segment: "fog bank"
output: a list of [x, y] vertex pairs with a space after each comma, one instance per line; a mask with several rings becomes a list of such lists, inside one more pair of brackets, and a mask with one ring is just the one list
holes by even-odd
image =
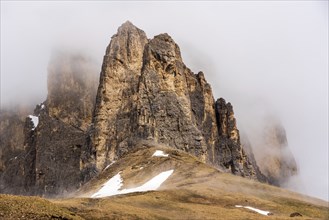
[[223, 97], [233, 104], [237, 119], [239, 129], [244, 130], [247, 134], [257, 130], [261, 118], [269, 114], [279, 117], [286, 130], [289, 146], [295, 157], [300, 170], [299, 183], [288, 186], [307, 194], [328, 200], [328, 43], [328, 1], [268, 1], [170, 2], [133, 2], [51, 1], [45, 2], [1, 1], [1, 108], [11, 106], [19, 103], [36, 104], [44, 101], [47, 95], [47, 66], [53, 50], [62, 49], [80, 51], [91, 56], [98, 63], [100, 72], [103, 55], [111, 37], [122, 23], [129, 20], [146, 32], [149, 38], [164, 32], [168, 32], [180, 47], [185, 64], [195, 72], [202, 70], [212, 87], [215, 98]]

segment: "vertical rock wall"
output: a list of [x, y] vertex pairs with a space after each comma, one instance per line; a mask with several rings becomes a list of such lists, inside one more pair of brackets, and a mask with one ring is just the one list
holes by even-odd
[[139, 139], [147, 139], [186, 151], [215, 166], [229, 169], [232, 173], [253, 178], [258, 178], [253, 164], [248, 161], [248, 156], [243, 152], [231, 105], [219, 102], [215, 105], [210, 85], [206, 81], [203, 73], [194, 74], [183, 63], [179, 47], [168, 34], [161, 34], [148, 41], [144, 32], [127, 22], [118, 29], [118, 33], [113, 36], [104, 58], [100, 82], [95, 110], [91, 144], [94, 148], [96, 164], [99, 170], [105, 167], [111, 160], [115, 160], [134, 146]]
[[104, 58], [97, 95], [93, 123], [94, 123], [91, 144], [94, 148], [96, 160], [96, 165], [98, 169], [102, 169], [109, 161], [114, 160], [118, 153], [119, 144], [121, 144], [120, 148], [127, 148], [127, 139], [132, 132], [130, 128], [133, 119], [132, 112], [136, 103], [137, 98], [136, 94], [138, 85], [138, 79], [141, 73], [142, 64], [143, 48], [148, 41], [144, 32], [134, 26], [128, 21], [118, 29], [118, 33], [112, 37], [111, 42], [107, 49]]
[[97, 70], [93, 62], [81, 55], [60, 52], [53, 56], [49, 64], [48, 79], [48, 93], [47, 100], [36, 107], [33, 113], [24, 120], [19, 120], [19, 118], [4, 117], [1, 121], [1, 130], [0, 135], [2, 135], [0, 146], [4, 151], [13, 150], [12, 154], [6, 153], [5, 157], [8, 158], [12, 155], [10, 159], [3, 164], [5, 170], [1, 175], [1, 192], [50, 196], [56, 195], [61, 196], [78, 189], [83, 181], [89, 179], [92, 171], [91, 156], [91, 151], [88, 147], [87, 140], [89, 129], [91, 123], [97, 88]]
[[51, 59], [48, 66], [48, 95], [45, 104], [47, 107], [46, 109], [50, 117], [58, 119], [65, 123], [84, 131], [88, 129], [92, 120], [92, 116], [95, 103], [96, 93], [98, 85], [98, 78], [99, 68], [93, 61], [78, 53], [70, 53], [61, 51], [54, 54]]
[[266, 145], [277, 146], [281, 153], [274, 156], [270, 154], [265, 157], [253, 153], [249, 144], [241, 144], [240, 137], [232, 105], [221, 98], [215, 102], [211, 87], [207, 82], [203, 73], [194, 74], [183, 62], [179, 47], [168, 34], [159, 34], [149, 41], [144, 32], [128, 22], [119, 27], [117, 34], [113, 36], [104, 56], [99, 82], [97, 82], [97, 68], [90, 60], [79, 54], [58, 53], [53, 57], [48, 70], [48, 93], [47, 100], [36, 107], [33, 116], [27, 117], [25, 121], [19, 117], [1, 113], [0, 118], [0, 161], [1, 192], [35, 194], [48, 196], [65, 194], [78, 188], [83, 182], [88, 180], [111, 162], [119, 158], [145, 140], [151, 140], [150, 143], [161, 143], [187, 152], [196, 156], [203, 161], [220, 169], [234, 174], [267, 182], [269, 178], [272, 183], [282, 182], [286, 177], [296, 172], [296, 165], [291, 155], [282, 153], [287, 151], [284, 129], [277, 127], [268, 130]]
[[268, 118], [266, 125], [263, 129], [263, 133], [260, 135], [260, 139], [258, 145], [253, 149], [256, 149], [255, 154], [255, 158], [259, 166], [262, 173], [267, 176], [271, 184], [278, 185], [278, 186], [283, 185], [288, 182], [290, 177], [297, 175], [298, 171], [296, 162], [289, 148], [285, 129], [278, 120]]
[[23, 186], [24, 188], [24, 176], [23, 170], [24, 164], [22, 158], [24, 158], [24, 143], [25, 135], [24, 137], [25, 117], [18, 112], [7, 110], [1, 110], [0, 113], [0, 193], [24, 193]]

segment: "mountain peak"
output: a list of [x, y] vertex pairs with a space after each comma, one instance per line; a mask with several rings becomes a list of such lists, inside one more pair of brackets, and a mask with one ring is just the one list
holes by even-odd
[[126, 22], [122, 23], [122, 25], [118, 28], [132, 28], [132, 27], [136, 28], [136, 27], [131, 21], [127, 20]]
[[[167, 33], [160, 34], [148, 41], [145, 33], [134, 26], [130, 22], [126, 22], [119, 29], [118, 34], [113, 37], [107, 50], [107, 54], [104, 59], [96, 102], [91, 147], [96, 152], [95, 161], [97, 169], [101, 170], [113, 161], [120, 158], [134, 148], [135, 140], [152, 140], [159, 144], [164, 144], [173, 148], [185, 151], [216, 167], [241, 176], [257, 179], [258, 175], [254, 167], [249, 165], [249, 161], [242, 148], [232, 108], [230, 103], [215, 104], [210, 85], [206, 81], [203, 73], [195, 74], [189, 70], [183, 62], [179, 47]], [[219, 132], [220, 127], [227, 128], [228, 133], [222, 136]]]
[[118, 33], [119, 35], [121, 34], [125, 34], [138, 31], [142, 31], [140, 29], [135, 26], [132, 22], [128, 21], [124, 22], [118, 29]]
[[164, 63], [168, 63], [168, 64], [173, 62], [176, 60], [182, 61], [181, 55], [179, 47], [171, 37], [167, 33], [163, 33], [156, 36], [151, 40], [145, 49], [146, 52], [149, 48], [151, 53], [154, 57], [157, 60]]
[[[91, 91], [95, 90], [89, 79], [88, 62], [79, 56], [71, 58], [62, 55], [49, 66], [49, 88], [47, 100], [40, 105], [34, 115], [40, 120], [37, 129], [30, 129], [31, 120], [25, 127], [25, 139], [20, 141], [25, 144], [20, 155], [28, 155], [25, 159], [8, 160], [8, 164], [19, 170], [11, 173], [23, 173], [20, 177], [23, 181], [15, 181], [22, 183], [22, 190], [27, 190], [31, 193], [51, 195], [76, 188], [100, 172], [111, 163], [120, 159], [134, 150], [138, 142], [152, 141], [154, 146], [163, 145], [185, 152], [196, 157], [201, 161], [219, 170], [241, 176], [266, 182], [267, 180], [258, 169], [251, 150], [246, 150], [240, 141], [240, 136], [233, 110], [233, 106], [223, 99], [215, 101], [211, 87], [207, 82], [203, 71], [195, 75], [183, 62], [179, 47], [167, 33], [160, 34], [149, 40], [143, 31], [127, 21], [118, 28], [118, 33], [113, 36], [106, 50], [101, 70], [97, 93], [94, 97]], [[58, 180], [58, 176], [66, 176], [71, 177]], [[9, 186], [11, 178], [2, 185]], [[62, 169], [67, 166], [71, 169]]]

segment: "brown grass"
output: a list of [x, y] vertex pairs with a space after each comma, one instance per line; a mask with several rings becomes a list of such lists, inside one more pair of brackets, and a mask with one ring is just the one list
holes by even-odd
[[[291, 219], [290, 214], [297, 211], [304, 216], [292, 219], [329, 219], [329, 210], [327, 202], [309, 197], [283, 189], [221, 172], [200, 162], [194, 157], [177, 150], [170, 149], [163, 147], [155, 148], [142, 148], [127, 155], [80, 189], [75, 195], [75, 198], [46, 200], [36, 197], [23, 197], [3, 195], [0, 198], [0, 217], [11, 219], [19, 219], [22, 215], [28, 219], [146, 219], [238, 219]], [[173, 173], [160, 188], [162, 190], [108, 197], [99, 199], [83, 198], [88, 197], [100, 188], [107, 180], [115, 175], [120, 171], [124, 180], [124, 188], [134, 187], [144, 183], [160, 172], [175, 168]], [[273, 216], [263, 216], [250, 210], [242, 208], [236, 208], [235, 205], [251, 206], [263, 210], [271, 211]], [[159, 157], [150, 157], [156, 149], [161, 149], [170, 154], [169, 158]]]
[[67, 209], [63, 207], [57, 205], [45, 199], [39, 197], [23, 196], [17, 196], [0, 194], [0, 219], [34, 219], [38, 220], [47, 219], [70, 219], [75, 220], [82, 219], [73, 212], [71, 212]]

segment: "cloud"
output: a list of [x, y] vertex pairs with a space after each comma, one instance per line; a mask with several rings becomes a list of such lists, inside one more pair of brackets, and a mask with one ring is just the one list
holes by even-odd
[[235, 1], [231, 2], [97, 2], [51, 1], [45, 2], [1, 1], [1, 107], [12, 105], [17, 102], [32, 103], [36, 104], [43, 101], [47, 94], [47, 65], [52, 51], [57, 48], [69, 48], [86, 52], [101, 64], [105, 49], [118, 26], [128, 19], [146, 32], [149, 38], [163, 32], [168, 32], [180, 46], [184, 62], [195, 72], [203, 70], [208, 81], [212, 86], [216, 98], [222, 97], [233, 103], [239, 127], [247, 131], [258, 123], [260, 115], [269, 113], [278, 115], [286, 129], [289, 145], [300, 167], [300, 177], [307, 189], [306, 193], [328, 200], [328, 44], [328, 1], [250, 2]]

